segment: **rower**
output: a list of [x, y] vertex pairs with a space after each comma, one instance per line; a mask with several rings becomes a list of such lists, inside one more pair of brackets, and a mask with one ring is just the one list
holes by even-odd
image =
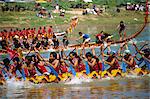
[[77, 41], [81, 39], [83, 39], [83, 44], [82, 42], [84, 48], [85, 44], [89, 43], [91, 39], [88, 34], [84, 34], [81, 32], [79, 32], [80, 37], [75, 41]]
[[[138, 60], [139, 62], [138, 61], [138, 66], [144, 61], [145, 62], [145, 66], [147, 66], [147, 69], [150, 70], [150, 49], [148, 48], [142, 49], [144, 50], [139, 50], [135, 44], [133, 42], [133, 47], [134, 45], [136, 50], [141, 56], [142, 57]], [[143, 69], [143, 66], [142, 67]]]
[[5, 79], [5, 80], [9, 79], [12, 75], [13, 67], [10, 63], [10, 60], [7, 58], [5, 58], [2, 63], [1, 61], [1, 64], [5, 66], [2, 68], [2, 72], [3, 76]]
[[136, 63], [133, 56], [131, 55], [130, 50], [125, 50], [124, 53], [123, 61], [127, 64], [127, 68], [131, 70], [133, 70], [137, 67], [138, 67], [136, 64]]
[[109, 75], [110, 77], [114, 76], [113, 77], [117, 75], [117, 73], [120, 73], [119, 69], [120, 71], [120, 66], [118, 60], [116, 56], [116, 52], [114, 51], [110, 51], [112, 52], [108, 53], [108, 57], [106, 61], [104, 61], [104, 63], [109, 65], [110, 67], [109, 68], [107, 67], [109, 66], [105, 67], [109, 69], [107, 70], [107, 71], [113, 75]]
[[14, 71], [12, 71], [14, 75], [15, 73], [14, 77], [16, 74], [17, 69], [20, 73], [22, 76], [22, 65], [19, 58], [17, 57], [16, 56], [13, 60], [13, 67], [15, 68], [11, 69]]
[[32, 61], [32, 62], [36, 68], [37, 70], [38, 71], [42, 74], [48, 74], [49, 76], [49, 74], [46, 68], [43, 60], [40, 56], [39, 53], [36, 52], [36, 55], [31, 55]]
[[51, 52], [50, 55], [49, 59], [49, 63], [47, 63], [51, 65], [49, 66], [52, 66], [58, 74], [59, 72], [59, 61], [57, 57], [57, 53], [55, 52]]
[[91, 72], [92, 71], [100, 72], [99, 71], [101, 70], [102, 72], [102, 64], [97, 57], [92, 55], [92, 53], [88, 52], [87, 52], [85, 56], [86, 56], [88, 64], [89, 64]]
[[78, 53], [72, 52], [68, 55], [70, 56], [69, 60], [70, 62], [73, 66], [76, 72], [80, 72], [84, 70], [85, 70], [85, 66], [82, 61], [82, 59], [76, 54]]
[[[25, 75], [27, 75], [31, 77], [35, 76], [36, 74], [37, 76], [36, 71], [36, 70], [33, 63], [32, 62], [32, 57], [30, 56], [26, 56], [25, 59], [25, 64], [24, 68], [26, 68], [25, 71]], [[29, 72], [29, 73], [28, 74], [28, 72]]]
[[60, 65], [59, 66], [60, 74], [67, 73], [68, 71], [68, 67], [69, 67], [67, 63], [62, 59], [60, 59]]

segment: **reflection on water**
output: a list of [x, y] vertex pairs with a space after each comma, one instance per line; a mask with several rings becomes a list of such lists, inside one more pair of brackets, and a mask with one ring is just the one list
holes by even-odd
[[0, 94], [1, 98], [20, 98], [39, 99], [79, 99], [83, 98], [81, 99], [149, 99], [150, 97], [150, 82], [149, 77], [140, 77], [138, 78], [127, 78], [125, 79], [117, 78], [114, 80], [103, 80], [105, 81], [99, 80], [95, 80], [89, 83], [85, 83], [77, 85], [67, 85], [62, 83], [56, 84], [51, 84], [35, 85], [31, 88], [24, 88], [20, 89], [12, 88], [14, 89], [6, 88], [1, 87], [1, 91]]

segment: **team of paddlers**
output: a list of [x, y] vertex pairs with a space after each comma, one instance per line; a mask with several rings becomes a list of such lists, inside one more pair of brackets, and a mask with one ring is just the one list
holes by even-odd
[[[0, 81], [2, 85], [10, 78], [14, 77], [18, 80], [22, 79], [30, 81], [35, 83], [50, 82], [56, 82], [69, 80], [73, 77], [76, 76], [80, 77], [100, 79], [107, 76], [112, 78], [119, 75], [124, 77], [129, 73], [135, 75], [144, 75], [149, 74], [150, 66], [150, 48], [144, 48], [138, 49], [134, 43], [133, 44], [137, 52], [136, 54], [132, 55], [130, 51], [127, 46], [127, 42], [120, 44], [120, 49], [116, 52], [111, 50], [109, 42], [111, 42], [111, 35], [107, 33], [101, 32], [99, 34], [95, 35], [97, 44], [87, 48], [87, 46], [91, 39], [89, 35], [79, 32], [80, 37], [76, 40], [83, 39], [83, 43], [81, 45], [81, 50], [79, 54], [79, 48], [75, 46], [73, 50], [67, 55], [63, 48], [70, 50], [68, 46], [69, 42], [67, 38], [67, 32], [63, 33], [64, 36], [62, 41], [64, 45], [60, 45], [60, 40], [56, 37], [60, 34], [56, 35], [53, 31], [52, 26], [50, 26], [47, 31], [47, 27], [39, 28], [37, 32], [35, 28], [19, 30], [18, 29], [14, 30], [7, 31], [5, 30], [0, 33], [1, 41], [0, 41], [2, 49], [0, 54], [8, 53], [10, 57], [2, 60], [0, 68]], [[49, 59], [45, 59], [40, 55], [39, 51], [48, 49], [54, 49], [58, 50], [50, 53]], [[95, 53], [95, 49], [98, 46], [100, 53]], [[139, 59], [136, 57], [138, 52], [142, 58]], [[28, 51], [27, 55], [23, 55], [23, 51]], [[86, 48], [92, 49], [90, 51], [86, 52]], [[103, 50], [108, 49], [107, 53]], [[141, 63], [144, 63], [144, 65], [141, 66]], [[35, 52], [31, 54], [31, 51]], [[126, 48], [123, 47], [126, 46]]]

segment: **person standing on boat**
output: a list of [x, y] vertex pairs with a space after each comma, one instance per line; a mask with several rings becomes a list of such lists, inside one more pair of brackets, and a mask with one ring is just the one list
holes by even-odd
[[123, 34], [124, 31], [124, 39], [126, 35], [125, 31], [126, 27], [123, 21], [120, 21], [120, 23], [117, 28], [118, 30], [119, 28], [119, 33], [120, 39], [121, 41], [123, 37], [122, 33]]
[[91, 39], [89, 35], [88, 34], [84, 34], [81, 32], [79, 32], [80, 37], [75, 41], [77, 41], [81, 39], [83, 39], [83, 44], [82, 42], [83, 46], [88, 43], [89, 43]]

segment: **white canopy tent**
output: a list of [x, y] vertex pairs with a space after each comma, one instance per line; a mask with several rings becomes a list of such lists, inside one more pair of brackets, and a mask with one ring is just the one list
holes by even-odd
[[92, 0], [82, 0], [85, 2], [92, 2]]

